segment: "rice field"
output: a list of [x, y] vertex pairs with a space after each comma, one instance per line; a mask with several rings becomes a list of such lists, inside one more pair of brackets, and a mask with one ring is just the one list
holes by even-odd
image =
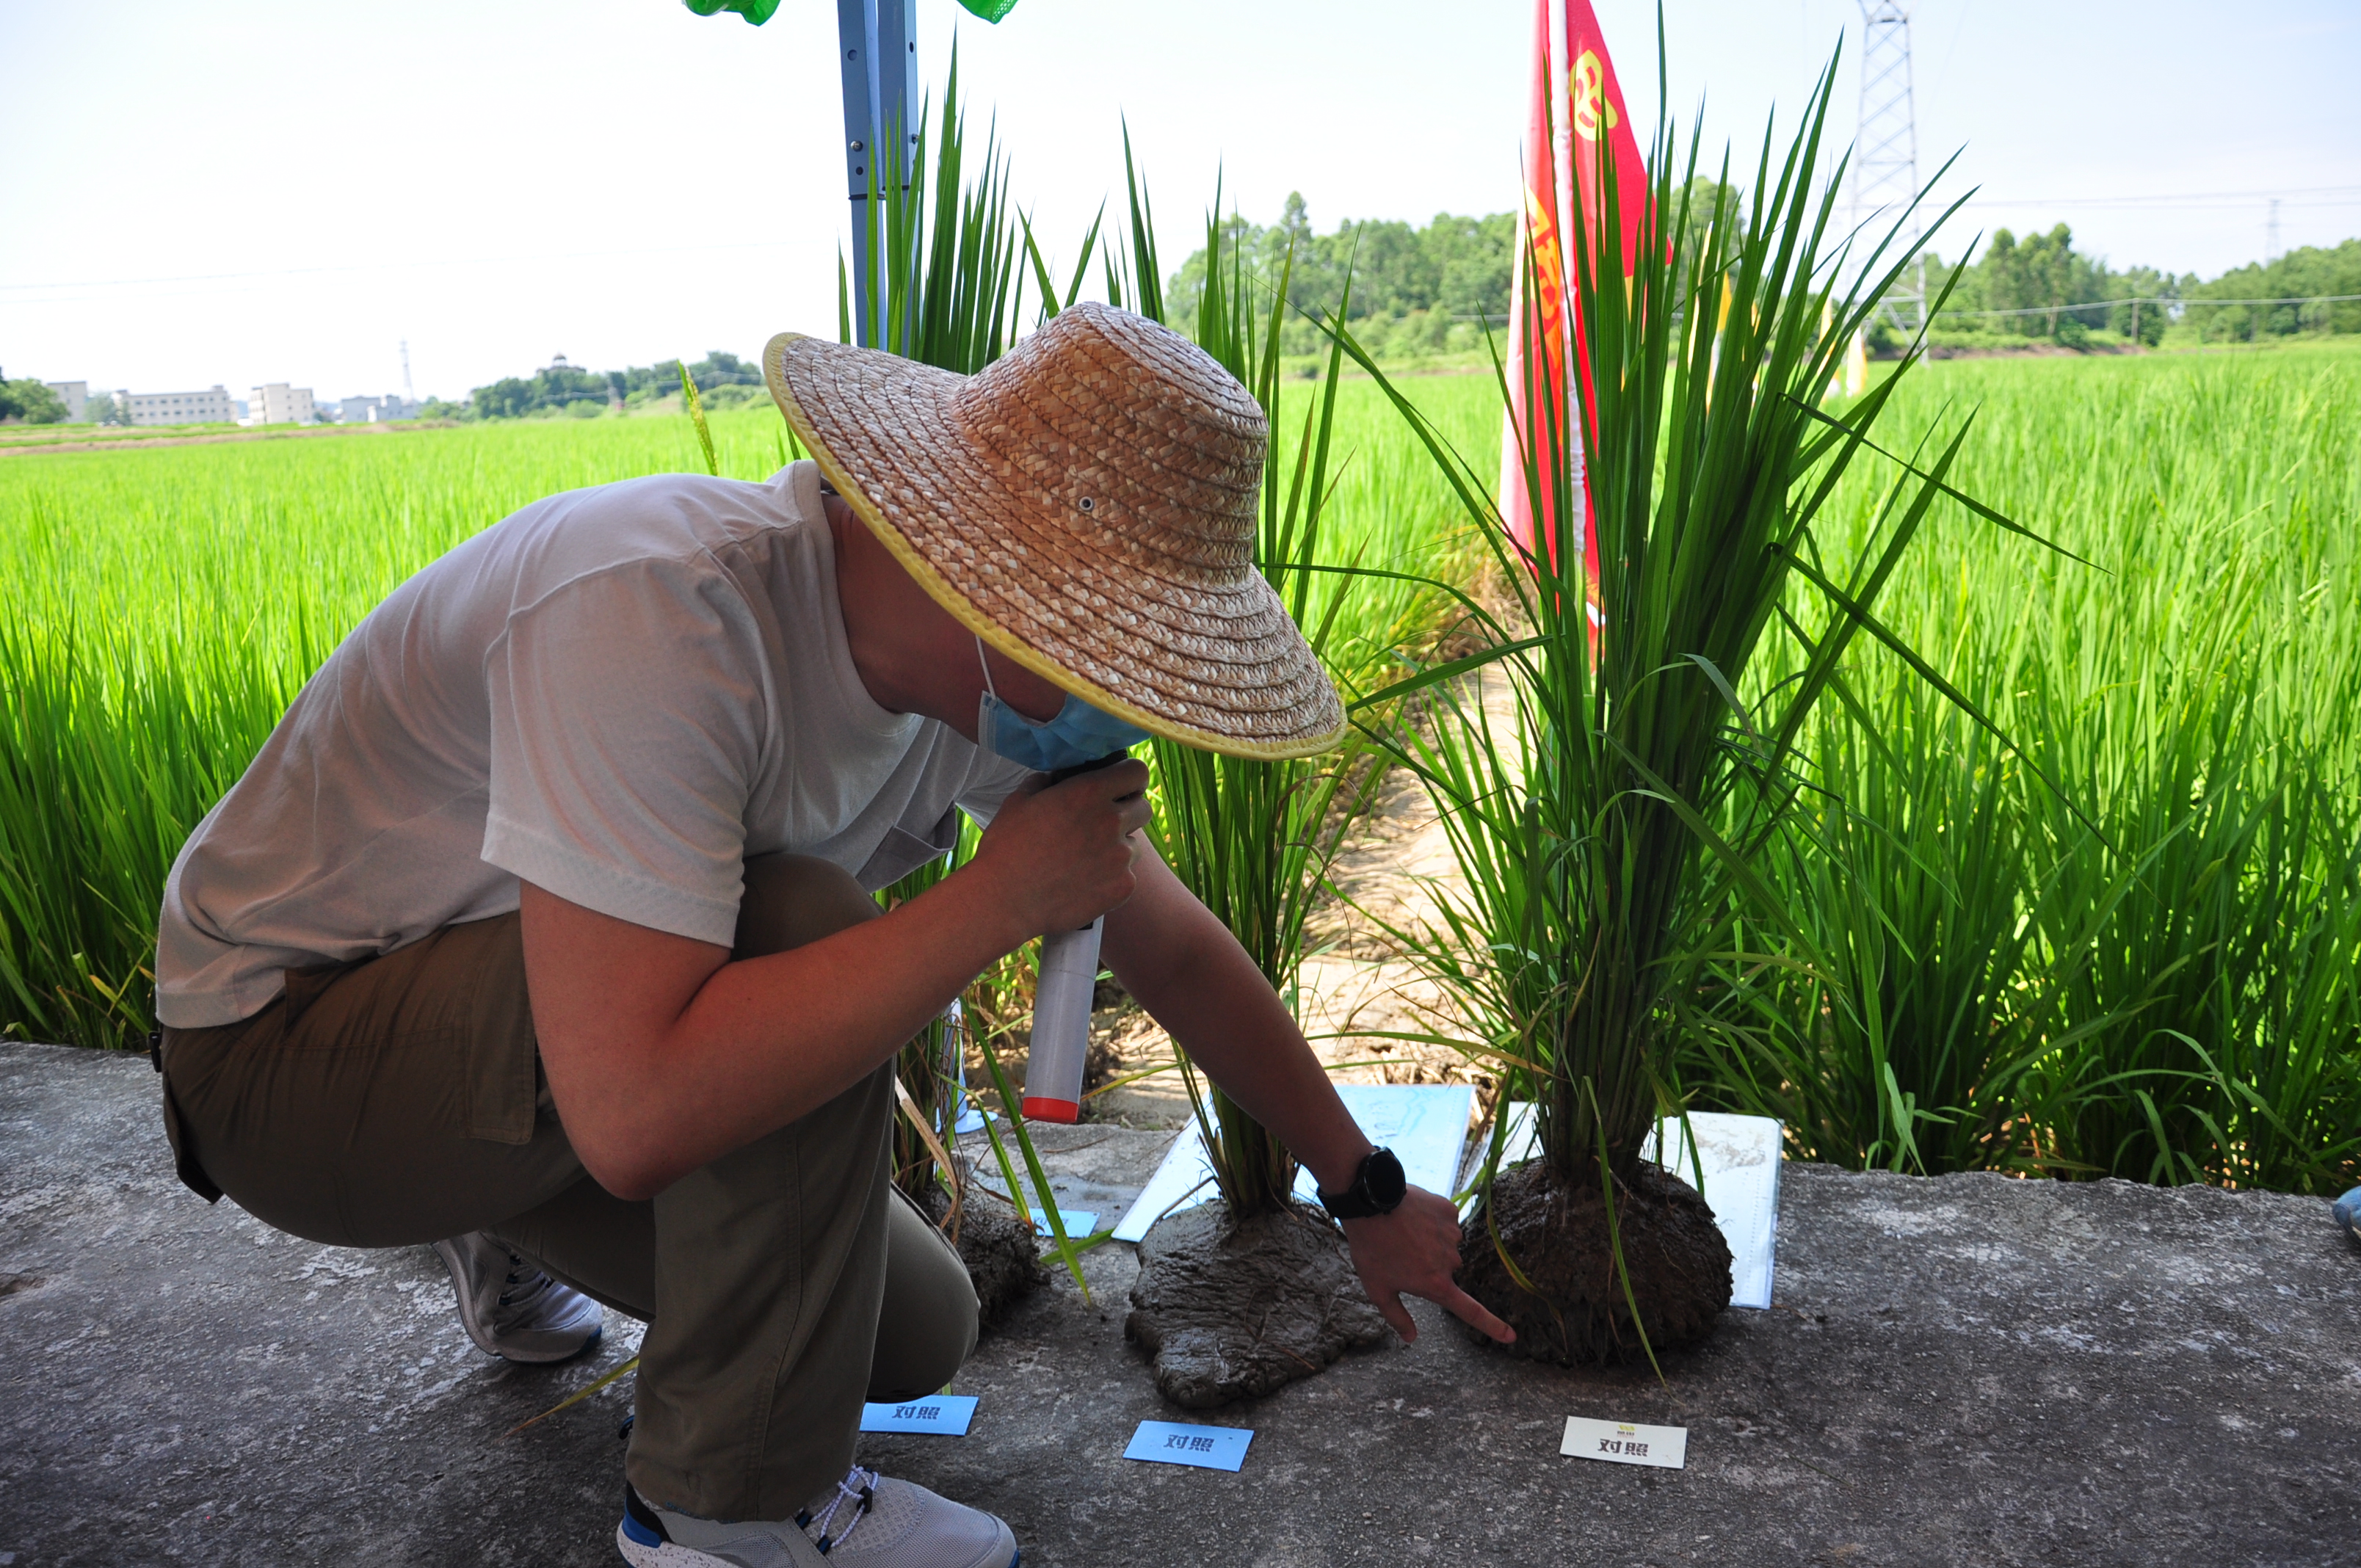
[[[2361, 1174], [2361, 569], [2355, 535], [2361, 520], [2361, 355], [2320, 351], [2243, 356], [1960, 363], [1930, 367], [1890, 423], [1905, 432], [1976, 420], [1956, 482], [2089, 565], [1955, 513], [1918, 543], [1906, 575], [1881, 601], [1887, 619], [1990, 716], [2015, 752], [1878, 652], [1853, 660], [1849, 706], [1823, 707], [1807, 747], [1817, 806], [1769, 870], [1785, 905], [1805, 915], [1824, 970], [1787, 969], [1693, 1052], [1689, 1073], [1704, 1102], [1782, 1115], [1801, 1151], [1846, 1164], [1932, 1170], [1985, 1168], [2338, 1192]], [[1850, 497], [1860, 527], [1872, 495]]]
[[[559, 490], [663, 471], [704, 472], [704, 457], [687, 418], [498, 422], [436, 430], [109, 452], [46, 454], [0, 460], [0, 573], [9, 600], [0, 639], [0, 1035], [111, 1046], [143, 1044], [148, 1023], [151, 949], [161, 883], [182, 839], [241, 772], [302, 683], [371, 607], [422, 565], [524, 504]], [[1442, 496], [1422, 493], [1422, 474], [1388, 448], [1373, 388], [1346, 388], [1352, 445], [1375, 455], [1348, 464], [1339, 482], [1345, 517], [1333, 543], [1341, 558], [1394, 569], [1431, 569]], [[767, 405], [709, 415], [719, 473], [763, 479], [789, 461], [783, 422]], [[1419, 619], [1416, 592], [1395, 586], [1356, 598], [1349, 637], [1383, 640]], [[1479, 415], [1478, 385], [1435, 381]], [[1490, 428], [1480, 416], [1466, 424], [1471, 440]]]
[[[1990, 1168], [2324, 1190], [2361, 1177], [2361, 746], [2351, 718], [2361, 694], [2361, 356], [2324, 351], [1928, 366], [1883, 428], [1913, 436], [1975, 418], [1959, 483], [2090, 565], [2048, 552], [1958, 511], [1924, 534], [1883, 609], [2015, 744], [2005, 747], [1865, 645], [1807, 738], [1813, 805], [1763, 869], [1812, 938], [1812, 964], [1762, 932], [1732, 960], [1681, 1066], [1694, 1104], [1781, 1115], [1797, 1156], [1905, 1169]], [[705, 464], [687, 421], [654, 417], [482, 425], [383, 435], [0, 457], [0, 1033], [119, 1047], [144, 1036], [157, 895], [180, 841], [240, 771], [308, 674], [377, 600], [418, 566], [521, 505], [557, 489]], [[1448, 496], [1372, 386], [1343, 388], [1334, 559], [1425, 571], [1469, 559]], [[1488, 378], [1433, 377], [1406, 385], [1487, 468], [1499, 429]], [[787, 456], [776, 414], [757, 407], [711, 416], [720, 472], [759, 479]], [[1405, 587], [1350, 588], [1353, 636], [1391, 647], [1432, 630], [1433, 604]], [[1879, 470], [1868, 466], [1839, 499], [1839, 526], [1869, 527]]]

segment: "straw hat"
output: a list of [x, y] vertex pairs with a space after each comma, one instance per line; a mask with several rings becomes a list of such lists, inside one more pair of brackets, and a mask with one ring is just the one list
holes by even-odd
[[996, 649], [1069, 692], [1152, 733], [1217, 752], [1277, 758], [1313, 754], [1335, 744], [1345, 722], [1334, 685], [1252, 560], [1268, 428], [1258, 404], [1210, 356], [1175, 333], [1126, 311], [1084, 302], [1069, 308], [982, 372], [967, 378], [888, 354], [786, 333], [771, 339], [763, 356], [767, 383], [787, 421], [839, 493], [935, 600]]

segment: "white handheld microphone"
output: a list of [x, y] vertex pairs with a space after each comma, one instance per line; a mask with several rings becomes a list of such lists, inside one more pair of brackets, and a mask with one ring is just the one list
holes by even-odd
[[[1048, 934], [1042, 939], [1022, 1108], [1026, 1119], [1071, 1124], [1078, 1120], [1086, 1063], [1090, 1024], [1104, 916], [1078, 930]], [[1050, 773], [1051, 784], [1120, 762], [1126, 753], [1118, 751], [1093, 761]]]
[[1104, 923], [1103, 916], [1085, 927], [1043, 937], [1022, 1108], [1026, 1119], [1070, 1124], [1077, 1122], [1085, 1069], [1091, 1015]]

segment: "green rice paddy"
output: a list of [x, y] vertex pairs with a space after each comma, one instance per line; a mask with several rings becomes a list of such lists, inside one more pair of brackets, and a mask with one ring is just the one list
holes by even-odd
[[[1765, 869], [1826, 961], [1785, 968], [1772, 934], [1756, 933], [1682, 1062], [1692, 1103], [1780, 1114], [1798, 1156], [1906, 1169], [1995, 1168], [2335, 1190], [2361, 1177], [2361, 592], [2360, 354], [2304, 350], [1931, 365], [1881, 427], [1895, 439], [1976, 420], [1956, 482], [2089, 565], [1953, 514], [1930, 528], [1882, 601], [1886, 618], [1994, 718], [2011, 751], [1865, 645], [1850, 667], [1845, 703], [1823, 704], [1808, 750], [1815, 804]], [[17, 1037], [125, 1046], [145, 1036], [156, 903], [173, 854], [336, 641], [410, 572], [523, 504], [561, 488], [705, 466], [687, 420], [653, 417], [478, 425], [400, 433], [0, 457], [0, 1030]], [[1336, 559], [1432, 572], [1471, 559], [1447, 494], [1371, 385], [1343, 388]], [[1408, 386], [1485, 469], [1499, 422], [1488, 378], [1437, 376]], [[758, 407], [712, 415], [720, 472], [760, 479], [786, 460], [777, 415]], [[1410, 645], [1433, 630], [1433, 603], [1403, 587], [1356, 587], [1349, 622], [1364, 641]], [[1868, 527], [1882, 475], [1867, 465], [1840, 499], [1839, 526]]]

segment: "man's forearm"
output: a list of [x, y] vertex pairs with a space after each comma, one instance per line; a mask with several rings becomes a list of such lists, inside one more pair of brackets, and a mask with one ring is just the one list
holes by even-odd
[[1136, 999], [1243, 1109], [1279, 1137], [1331, 1191], [1349, 1184], [1370, 1144], [1346, 1111], [1322, 1066], [1273, 989], [1228, 931], [1151, 855], [1141, 856], [1138, 892], [1108, 919], [1109, 966]]
[[[1275, 992], [1228, 932], [1152, 854], [1143, 853], [1133, 898], [1108, 916], [1104, 950], [1110, 966], [1140, 1002], [1251, 1115], [1280, 1138], [1328, 1191], [1348, 1186], [1369, 1146]], [[1345, 1222], [1352, 1259], [1371, 1300], [1407, 1343], [1418, 1337], [1418, 1327], [1400, 1299], [1406, 1293], [1433, 1300], [1499, 1341], [1513, 1341], [1513, 1332], [1456, 1285], [1461, 1226], [1449, 1198], [1412, 1188], [1390, 1212]]]
[[[902, 909], [790, 950], [730, 963], [723, 949], [631, 926], [528, 888], [524, 903], [527, 965], [553, 1094], [585, 1166], [608, 1190], [630, 1200], [651, 1196], [693, 1168], [817, 1109], [873, 1071], [1015, 938], [997, 927], [979, 890], [954, 878]], [[618, 970], [674, 979], [633, 993], [639, 1007], [616, 1009], [600, 982]]]
[[728, 949], [600, 915], [528, 884], [522, 898], [525, 964], [542, 1054], [560, 1113], [588, 1171], [618, 1197], [644, 1198], [714, 1158], [818, 1108], [886, 1059], [988, 964], [1043, 929], [1071, 929], [1118, 905], [1134, 891], [1135, 834], [1146, 818], [1145, 768], [1132, 762], [1058, 786], [1021, 792], [1006, 800], [972, 862], [883, 919], [846, 878], [840, 930], [769, 956], [730, 963]]

